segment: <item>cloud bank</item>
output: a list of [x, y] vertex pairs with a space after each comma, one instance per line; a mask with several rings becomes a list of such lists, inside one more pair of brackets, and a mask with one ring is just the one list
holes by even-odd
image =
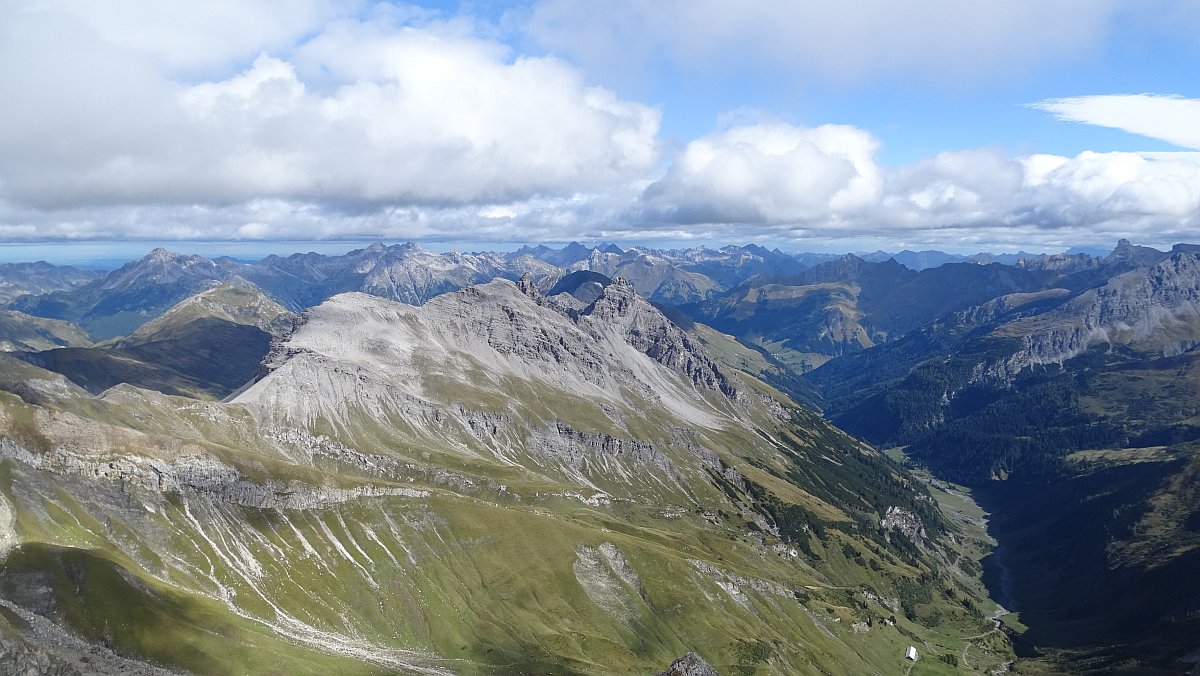
[[993, 148], [947, 152], [898, 168], [882, 168], [874, 158], [879, 142], [861, 128], [828, 125], [810, 129], [770, 123], [732, 128], [689, 143], [663, 177], [648, 188], [642, 198], [642, 218], [655, 222], [715, 227], [724, 232], [768, 230], [783, 238], [832, 236], [867, 237], [882, 234], [914, 241], [969, 237], [1052, 243], [1102, 240], [1123, 232], [1153, 232], [1156, 238], [1193, 238], [1200, 225], [1200, 153], [1082, 153], [1074, 157], [1038, 154], [1012, 158]]
[[[590, 55], [625, 50], [634, 62], [656, 53], [700, 68], [742, 47], [741, 56], [787, 68], [819, 68], [831, 78], [873, 77], [916, 64], [933, 76], [977, 75], [1009, 62], [1089, 49], [1111, 18], [1114, 2], [1056, 0], [989, 4], [931, 0], [902, 4], [872, 0], [783, 12], [776, 3], [753, 2], [734, 10], [725, 2], [603, 3], [544, 0], [522, 17], [521, 31], [559, 49], [560, 56], [522, 54], [501, 40], [498, 27], [413, 7], [296, 0], [282, 10], [277, 2], [130, 2], [114, 4], [66, 0], [57, 3], [15, 2], [0, 6], [0, 64], [0, 99], [0, 241], [72, 239], [312, 239], [349, 237], [481, 242], [593, 239], [768, 242], [801, 248], [836, 239], [847, 243], [1009, 248], [1107, 244], [1121, 236], [1157, 244], [1191, 238], [1200, 228], [1200, 153], [1081, 153], [1071, 157], [980, 148], [941, 153], [903, 166], [883, 166], [876, 156], [885, 141], [866, 129], [840, 123], [805, 127], [772, 120], [735, 124], [673, 146], [662, 138], [660, 109], [593, 84], [587, 65]], [[1200, 101], [1142, 94], [1051, 99], [1034, 106], [1064, 120], [1113, 127], [1199, 150]]]
[[[266, 198], [329, 202], [355, 207], [379, 204], [450, 204], [520, 200], [542, 195], [596, 190], [647, 172], [658, 160], [659, 111], [586, 83], [578, 70], [553, 58], [514, 57], [507, 48], [445, 24], [399, 25], [389, 15], [361, 21], [347, 17], [321, 26], [321, 32], [290, 49], [287, 58], [263, 51], [244, 69], [220, 80], [187, 84], [155, 66], [191, 60], [173, 51], [160, 63], [157, 42], [146, 49], [103, 40], [104, 25], [90, 25], [91, 13], [62, 17], [31, 4], [5, 18], [6, 63], [39, 64], [42, 72], [3, 68], [0, 90], [14, 94], [0, 110], [0, 179], [7, 200], [45, 208], [122, 203], [219, 204]], [[40, 35], [80, 23], [92, 31], [65, 57], [62, 40], [40, 40]], [[233, 25], [260, 20], [263, 7], [248, 5]]]

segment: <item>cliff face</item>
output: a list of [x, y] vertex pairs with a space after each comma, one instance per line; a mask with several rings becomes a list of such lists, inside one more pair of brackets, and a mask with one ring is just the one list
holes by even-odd
[[1192, 253], [1177, 251], [1156, 264], [1116, 276], [1102, 286], [1084, 292], [1051, 311], [1005, 324], [993, 333], [999, 337], [1021, 337], [1024, 346], [1006, 360], [987, 366], [984, 371], [992, 376], [1009, 377], [1034, 364], [1060, 363], [1079, 355], [1096, 344], [1125, 345], [1136, 350], [1162, 356], [1174, 356], [1200, 345], [1200, 257]]
[[146, 496], [154, 496], [160, 502], [172, 496], [201, 497], [221, 504], [273, 510], [318, 509], [366, 496], [387, 496], [426, 497], [429, 491], [364, 484], [350, 489], [314, 486], [298, 481], [285, 482], [276, 480], [261, 482], [249, 480], [236, 468], [206, 454], [185, 455], [165, 460], [136, 455], [107, 455], [100, 457], [74, 453], [60, 447], [48, 453], [35, 453], [9, 439], [0, 439], [0, 460], [11, 460], [33, 469], [59, 476], [93, 480], [113, 484], [125, 492], [136, 491]]
[[673, 370], [684, 373], [695, 386], [717, 390], [728, 396], [734, 396], [736, 392], [733, 386], [717, 365], [693, 339], [649, 303], [640, 297], [632, 285], [618, 277], [595, 301], [578, 315], [577, 323], [588, 328], [595, 333], [618, 331], [629, 344], [655, 361]]
[[1148, 439], [1181, 440], [1193, 438], [1189, 422], [1192, 396], [1185, 394], [1188, 364], [1200, 342], [1200, 256], [1188, 247], [1177, 247], [1170, 253], [1131, 246], [1125, 241], [1106, 259], [1093, 259], [1087, 270], [1051, 280], [1059, 286], [1028, 292], [1009, 293], [943, 317], [910, 334], [857, 355], [836, 358], [808, 376], [826, 394], [830, 415], [838, 424], [877, 443], [907, 445], [959, 479], [1006, 475], [1018, 466], [1048, 468], [1069, 450], [1134, 442], [1149, 431]]

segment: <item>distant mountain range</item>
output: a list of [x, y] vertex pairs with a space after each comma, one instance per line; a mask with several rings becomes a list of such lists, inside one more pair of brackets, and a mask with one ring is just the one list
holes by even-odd
[[[528, 272], [545, 288], [569, 272], [586, 270], [629, 280], [642, 295], [654, 301], [674, 305], [708, 300], [755, 277], [785, 278], [840, 258], [829, 254], [788, 254], [754, 245], [665, 250], [636, 247], [625, 249], [609, 244], [588, 248], [574, 241], [559, 250], [545, 246], [525, 247], [509, 253], [435, 253], [410, 244], [386, 246], [379, 243], [338, 256], [310, 253], [284, 257], [273, 255], [251, 263], [228, 257], [212, 259], [158, 249], [107, 274], [41, 263], [0, 265], [0, 302], [8, 302], [13, 310], [40, 317], [70, 321], [83, 327], [95, 341], [127, 334], [177, 302], [215, 283], [255, 286], [291, 311], [299, 311], [345, 291], [361, 291], [417, 305], [441, 293], [500, 277], [514, 280]], [[1031, 267], [1054, 257], [1021, 254], [960, 256], [933, 251], [894, 253], [877, 252], [854, 258], [869, 262], [895, 261], [915, 272], [951, 262], [1001, 263]]]
[[100, 276], [101, 272], [81, 269], [68, 266], [58, 266], [43, 262], [15, 263], [0, 264], [0, 303], [10, 302], [20, 296], [30, 294], [43, 294], [55, 291], [72, 290], [89, 282]]

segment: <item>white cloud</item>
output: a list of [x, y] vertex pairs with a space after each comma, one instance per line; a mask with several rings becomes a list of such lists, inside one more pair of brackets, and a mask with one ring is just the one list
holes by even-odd
[[766, 234], [778, 238], [858, 237], [891, 240], [1007, 242], [1017, 236], [1016, 245], [1102, 243], [1123, 236], [1159, 243], [1193, 238], [1200, 224], [1200, 153], [1082, 153], [1074, 157], [1046, 155], [1011, 157], [994, 148], [941, 153], [902, 167], [880, 168], [873, 155], [879, 143], [863, 130], [841, 125], [804, 129], [774, 122], [736, 127], [690, 142], [661, 180], [647, 188], [638, 214], [645, 229], [696, 226], [735, 241]]
[[887, 195], [876, 218], [908, 227], [936, 227], [968, 222], [978, 222], [1002, 218], [1018, 199], [1023, 178], [1020, 164], [993, 149], [974, 149], [966, 151], [946, 152], [891, 171], [888, 180]]
[[1184, 148], [1200, 151], [1200, 100], [1171, 96], [1148, 94], [1120, 94], [1116, 95], [1098, 95], [1051, 99], [1033, 104], [1032, 107], [1052, 113], [1059, 119], [1118, 129], [1131, 133], [1162, 140]]
[[[8, 201], [50, 208], [85, 205], [179, 203], [228, 204], [263, 198], [339, 204], [347, 208], [369, 208], [377, 205], [493, 202], [594, 190], [640, 177], [657, 163], [659, 111], [588, 84], [575, 68], [552, 58], [512, 57], [503, 45], [473, 36], [461, 23], [397, 25], [395, 11], [362, 21], [349, 16], [323, 25], [316, 35], [277, 53], [261, 52], [247, 68], [215, 81], [192, 84], [180, 80], [153, 58], [167, 48], [160, 39], [139, 40], [130, 12], [117, 12], [132, 25], [109, 20], [88, 22], [70, 11], [56, 13], [32, 6], [5, 16], [0, 61], [30, 64], [32, 69], [2, 68], [0, 89], [9, 105], [0, 108], [0, 184]], [[192, 63], [190, 51], [210, 48], [212, 18], [169, 54], [171, 62]], [[221, 54], [245, 52], [247, 26], [237, 25]], [[263, 45], [284, 41], [296, 32], [267, 28], [259, 36]], [[239, 15], [239, 20], [271, 23], [252, 11]], [[162, 12], [147, 10], [153, 34]], [[133, 46], [109, 41], [112, 32]]]
[[358, 210], [306, 200], [259, 197], [226, 204], [117, 204], [48, 210], [0, 201], [0, 239], [330, 239], [361, 237], [439, 241], [502, 242], [574, 239], [697, 242], [765, 242], [796, 248], [862, 248], [897, 247], [1011, 250], [1060, 249], [1080, 245], [1107, 245], [1124, 236], [1154, 246], [1195, 239], [1200, 223], [1200, 153], [1082, 153], [1073, 157], [1039, 154], [1013, 158], [994, 148], [942, 153], [902, 167], [882, 168], [873, 158], [878, 142], [862, 129], [833, 125], [809, 129], [777, 123], [762, 123], [729, 128], [689, 143], [657, 182], [624, 184], [594, 193], [446, 205], [381, 205]]
[[652, 210], [664, 214], [668, 220], [754, 223], [788, 221], [822, 218], [863, 210], [878, 200], [882, 179], [873, 155], [879, 143], [869, 134], [854, 127], [830, 125], [809, 129], [778, 123], [769, 123], [736, 127], [689, 143], [675, 160], [663, 179], [646, 189], [647, 201]]
[[[579, 68], [557, 58], [523, 56], [489, 37], [495, 29], [402, 6], [296, 0], [283, 11], [273, 2], [169, 3], [64, 1], [0, 3], [0, 186], [0, 240], [69, 239], [287, 239], [375, 237], [482, 242], [581, 239], [899, 241], [937, 246], [948, 239], [998, 248], [1106, 243], [1122, 236], [1152, 243], [1193, 238], [1200, 227], [1200, 154], [1091, 153], [1013, 157], [993, 148], [942, 153], [902, 167], [882, 167], [875, 158], [880, 142], [866, 130], [844, 125], [801, 127], [732, 114], [724, 129], [686, 143], [670, 161], [660, 165], [659, 110], [590, 84]], [[808, 3], [613, 0], [613, 4], [548, 0], [535, 7], [531, 24], [544, 41], [565, 53], [644, 64], [660, 53], [684, 66], [760, 64], [847, 80], [918, 69], [933, 77], [974, 76], [1091, 48], [1116, 0], [973, 3], [945, 0]], [[1113, 126], [1196, 148], [1194, 100], [1143, 95], [1052, 100], [1040, 106], [1067, 119]]]
[[[338, 16], [351, 16], [364, 9], [364, 2], [357, 0], [137, 0], [106, 2], [94, 0], [56, 0], [52, 2], [15, 1], [9, 18], [25, 25], [32, 23], [50, 27], [56, 31], [66, 28], [88, 34], [90, 40], [100, 41], [114, 50], [137, 56], [171, 72], [197, 73], [226, 67], [229, 63], [248, 58], [264, 50], [288, 50], [299, 40]], [[60, 42], [57, 47], [68, 47]]]
[[[1197, 226], [1200, 222], [1200, 153], [1165, 153], [1153, 154], [1085, 152], [1066, 161], [1056, 160], [1054, 169], [1048, 172], [1037, 171], [1036, 181], [1030, 181], [1028, 192], [1034, 202], [1044, 209], [1057, 209], [1065, 221], [1107, 223], [1127, 223], [1134, 227], [1158, 224], [1166, 227]], [[1037, 158], [1028, 161], [1039, 163]]]
[[733, 3], [722, 0], [611, 0], [599, 3], [588, 0], [543, 0], [534, 8], [527, 27], [532, 37], [548, 48], [566, 54], [595, 70], [635, 72], [659, 58], [706, 73], [718, 68], [735, 72], [748, 64], [772, 69], [782, 77], [843, 81], [898, 74], [932, 82], [1006, 76], [1052, 59], [1085, 55], [1100, 44], [1121, 2], [1117, 0], [1007, 0], [1003, 2], [963, 2], [959, 0], [849, 0], [841, 2], [780, 2], [776, 0], [749, 0]]

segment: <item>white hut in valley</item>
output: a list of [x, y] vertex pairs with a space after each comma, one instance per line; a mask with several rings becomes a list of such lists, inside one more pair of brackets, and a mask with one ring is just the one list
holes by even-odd
[[918, 652], [916, 647], [909, 645], [905, 652], [905, 658], [912, 661], [916, 661], [918, 658]]

